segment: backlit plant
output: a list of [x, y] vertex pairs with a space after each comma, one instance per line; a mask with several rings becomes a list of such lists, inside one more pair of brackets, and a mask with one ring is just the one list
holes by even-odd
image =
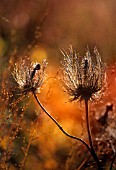
[[64, 134], [70, 138], [80, 141], [88, 150], [92, 156], [96, 163], [99, 170], [103, 169], [100, 161], [97, 155], [93, 146], [93, 144], [90, 127], [89, 119], [88, 102], [91, 100], [100, 98], [102, 95], [106, 86], [106, 79], [105, 64], [101, 61], [101, 57], [96, 47], [94, 49], [94, 55], [92, 56], [88, 48], [87, 48], [84, 56], [79, 56], [81, 55], [77, 54], [75, 50], [73, 50], [72, 46], [70, 46], [68, 51], [62, 50], [61, 52], [63, 55], [63, 59], [61, 63], [60, 74], [60, 79], [62, 83], [62, 87], [65, 92], [69, 95], [69, 101], [84, 101], [85, 105], [86, 119], [87, 130], [88, 134], [89, 144], [88, 144], [83, 140], [66, 132], [63, 128], [50, 113], [48, 113], [41, 103], [37, 95], [38, 92], [40, 92], [40, 89], [43, 84], [45, 75], [45, 69], [47, 65], [47, 64], [46, 60], [43, 60], [42, 64], [38, 63], [29, 63], [26, 65], [25, 61], [21, 61], [21, 63], [16, 63], [15, 66], [14, 70], [12, 74], [20, 89], [22, 93], [26, 95], [29, 91], [33, 94], [35, 99], [41, 108], [57, 126]]

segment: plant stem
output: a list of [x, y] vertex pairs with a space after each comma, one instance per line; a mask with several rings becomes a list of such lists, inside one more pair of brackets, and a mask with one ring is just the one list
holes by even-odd
[[116, 154], [115, 152], [111, 162], [110, 169], [111, 170], [112, 170], [114, 162], [115, 162]]
[[[94, 154], [93, 153], [93, 152], [86, 142], [82, 140], [82, 139], [75, 136], [71, 135], [65, 131], [59, 123], [49, 114], [41, 103], [38, 99], [34, 91], [32, 91], [33, 94], [37, 102], [41, 108], [48, 116], [57, 126], [64, 134], [70, 138], [80, 141], [83, 145], [84, 143], [84, 145], [90, 153], [95, 161], [96, 161], [96, 158]], [[101, 170], [100, 167], [99, 170]]]
[[100, 164], [100, 162], [96, 153], [95, 152], [92, 141], [91, 133], [89, 120], [88, 109], [88, 100], [85, 100], [85, 106], [86, 116], [86, 120], [87, 130], [89, 142], [92, 154], [93, 157], [97, 165], [98, 169], [98, 170], [102, 170], [102, 168]]

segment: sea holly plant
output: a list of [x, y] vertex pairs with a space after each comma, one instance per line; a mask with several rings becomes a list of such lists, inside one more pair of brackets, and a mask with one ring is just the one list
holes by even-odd
[[80, 141], [88, 150], [92, 156], [96, 163], [98, 170], [102, 170], [102, 167], [98, 157], [94, 149], [91, 134], [89, 119], [88, 106], [89, 101], [93, 99], [99, 98], [102, 95], [106, 82], [105, 64], [101, 61], [101, 57], [96, 47], [94, 49], [94, 57], [92, 57], [90, 53], [88, 47], [85, 54], [83, 57], [82, 57], [73, 50], [72, 46], [70, 46], [68, 52], [64, 50], [61, 51], [63, 55], [63, 59], [61, 63], [60, 73], [60, 77], [64, 91], [69, 95], [69, 101], [84, 101], [85, 105], [86, 120], [89, 143], [88, 145], [84, 140], [83, 140], [66, 132], [60, 124], [56, 120], [44, 107], [41, 103], [37, 95], [40, 91], [44, 81], [45, 75], [45, 69], [47, 65], [47, 61], [43, 60], [42, 64], [38, 63], [29, 63], [26, 65], [25, 61], [21, 62], [21, 64], [17, 63], [12, 74], [18, 85], [23, 94], [27, 94], [28, 92], [33, 94], [35, 99], [41, 108], [57, 126], [64, 134], [70, 138]]

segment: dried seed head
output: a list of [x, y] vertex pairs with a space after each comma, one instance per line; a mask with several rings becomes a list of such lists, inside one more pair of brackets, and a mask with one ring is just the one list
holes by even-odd
[[22, 91], [27, 93], [28, 92], [34, 90], [40, 90], [41, 85], [42, 86], [44, 79], [45, 72], [44, 71], [47, 65], [46, 59], [45, 61], [44, 59], [41, 65], [38, 63], [29, 63], [27, 64], [25, 60], [21, 60], [21, 61], [15, 64], [15, 66], [14, 70], [12, 74], [14, 78], [19, 86], [19, 87]]
[[77, 100], [88, 100], [98, 97], [102, 94], [103, 88], [106, 82], [105, 64], [101, 61], [101, 57], [96, 47], [95, 46], [94, 51], [95, 57], [92, 57], [88, 48], [87, 49], [84, 57], [82, 57], [78, 54], [72, 49], [72, 46], [70, 46], [69, 49], [69, 51], [67, 52], [63, 50], [61, 51], [64, 57], [62, 62], [61, 71], [62, 69], [61, 79], [63, 83], [63, 87], [66, 92], [71, 96], [71, 101]]

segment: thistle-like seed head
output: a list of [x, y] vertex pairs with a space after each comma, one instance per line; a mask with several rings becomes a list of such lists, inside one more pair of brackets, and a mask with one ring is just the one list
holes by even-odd
[[44, 72], [47, 65], [46, 59], [44, 60], [43, 61], [41, 65], [40, 64], [36, 62], [37, 63], [28, 63], [24, 60], [19, 61], [21, 62], [15, 63], [15, 67], [13, 72], [12, 74], [19, 87], [22, 91], [23, 92], [27, 93], [28, 92], [33, 91], [31, 90], [35, 90], [39, 91], [42, 85], [44, 80], [45, 72]]
[[77, 100], [85, 100], [87, 101], [94, 98], [101, 96], [104, 86], [106, 82], [105, 64], [101, 61], [101, 57], [96, 47], [95, 46], [94, 51], [95, 57], [92, 57], [88, 48], [87, 49], [85, 54], [83, 58], [72, 49], [72, 46], [70, 46], [69, 49], [68, 53], [64, 50], [61, 51], [64, 57], [62, 62], [61, 71], [62, 69], [61, 79], [63, 83], [63, 87], [66, 92], [70, 95], [72, 101], [79, 99]]

